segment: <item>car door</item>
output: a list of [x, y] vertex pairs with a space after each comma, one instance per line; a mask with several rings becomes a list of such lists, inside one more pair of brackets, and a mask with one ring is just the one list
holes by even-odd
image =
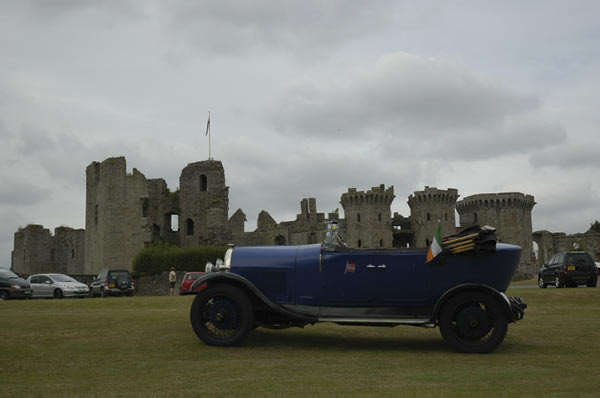
[[54, 288], [52, 280], [48, 277], [44, 275], [40, 275], [39, 278], [40, 282], [39, 287], [40, 293], [40, 297], [53, 297], [53, 292]]
[[38, 297], [42, 297], [42, 286], [40, 286], [41, 282], [40, 281], [40, 276], [34, 275], [29, 280], [32, 290], [32, 297], [36, 298]]
[[428, 300], [429, 288], [428, 268], [420, 263], [424, 262], [417, 258], [424, 254], [388, 251], [364, 250], [351, 250], [343, 252], [324, 252], [322, 260], [322, 284], [323, 290], [321, 296], [322, 306], [360, 306], [377, 307], [396, 306], [400, 305], [409, 307], [422, 305]]

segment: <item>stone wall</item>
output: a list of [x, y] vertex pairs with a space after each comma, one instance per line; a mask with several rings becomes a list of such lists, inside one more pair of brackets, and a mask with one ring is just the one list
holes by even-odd
[[457, 189], [451, 188], [446, 190], [442, 190], [432, 187], [425, 186], [424, 191], [417, 191], [410, 195], [407, 202], [411, 210], [410, 225], [414, 235], [411, 247], [423, 248], [428, 247], [437, 229], [438, 221], [440, 222], [441, 235], [446, 236], [455, 234], [456, 230], [455, 209], [457, 198], [459, 197]]
[[547, 231], [537, 231], [533, 233], [533, 239], [538, 245], [537, 263], [540, 265], [548, 262], [553, 255], [560, 252], [577, 250], [586, 251], [593, 257], [595, 261], [600, 261], [600, 233], [590, 232], [568, 235], [564, 233], [554, 233]]
[[11, 256], [12, 260], [11, 268], [20, 275], [29, 275], [39, 273], [82, 273], [84, 268], [85, 234], [84, 229], [75, 229], [67, 227], [56, 227], [53, 235], [41, 225], [29, 225], [24, 228], [20, 228], [14, 235], [14, 248]]
[[[134, 278], [135, 284], [135, 294], [142, 296], [166, 296], [170, 294], [170, 284], [168, 278], [169, 272], [162, 272], [162, 273], [150, 276], [143, 276]], [[175, 285], [174, 294], [179, 296], [179, 288], [183, 278], [185, 271], [177, 271], [177, 280]]]
[[537, 273], [537, 265], [533, 259], [532, 221], [531, 212], [536, 203], [533, 196], [516, 192], [494, 193], [473, 195], [465, 198], [456, 204], [456, 208], [460, 216], [460, 224], [462, 229], [475, 224], [492, 226], [496, 228], [498, 242], [515, 244], [522, 248], [519, 271], [526, 273]]

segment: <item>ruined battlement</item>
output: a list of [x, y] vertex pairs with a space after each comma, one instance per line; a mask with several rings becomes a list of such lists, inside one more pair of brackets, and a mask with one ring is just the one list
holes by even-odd
[[421, 204], [438, 203], [444, 203], [448, 204], [453, 205], [455, 204], [459, 196], [457, 189], [449, 188], [446, 190], [437, 189], [436, 187], [425, 186], [425, 189], [422, 191], [417, 191], [410, 195], [407, 202], [411, 208], [417, 206]]
[[386, 189], [384, 184], [379, 185], [381, 186], [371, 188], [371, 190], [366, 191], [359, 191], [355, 188], [349, 188], [346, 193], [342, 194], [340, 202], [345, 209], [355, 205], [360, 205], [364, 203], [378, 203], [389, 206], [395, 198], [393, 185]]
[[473, 195], [466, 197], [457, 204], [457, 211], [460, 213], [465, 213], [479, 210], [502, 209], [507, 209], [511, 208], [527, 210], [531, 211], [536, 203], [533, 196], [517, 192], [508, 192], [506, 193], [486, 193]]

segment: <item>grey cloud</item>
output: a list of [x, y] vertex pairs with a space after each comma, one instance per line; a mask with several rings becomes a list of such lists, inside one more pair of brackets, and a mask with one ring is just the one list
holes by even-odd
[[50, 192], [49, 190], [26, 180], [22, 179], [17, 176], [10, 176], [4, 175], [0, 177], [0, 202], [3, 206], [10, 205], [28, 206], [38, 204], [44, 201], [46, 197]]
[[550, 148], [535, 154], [531, 158], [531, 164], [535, 167], [554, 167], [570, 169], [574, 169], [581, 168], [586, 169], [593, 168], [597, 169], [600, 168], [600, 157], [598, 154], [598, 145], [594, 145], [592, 141], [584, 144], [567, 145], [556, 148]]
[[466, 128], [485, 128], [501, 122], [506, 118], [535, 110], [539, 105], [538, 97], [505, 87], [499, 83], [479, 76], [463, 66], [404, 53], [395, 53], [381, 58], [377, 64], [362, 71], [355, 71], [341, 79], [330, 81], [304, 81], [295, 83], [282, 94], [267, 112], [267, 116], [278, 130], [305, 135], [334, 137], [341, 132], [345, 135], [357, 136], [376, 131], [386, 131], [403, 130], [403, 134], [420, 135], [425, 133], [438, 135]]

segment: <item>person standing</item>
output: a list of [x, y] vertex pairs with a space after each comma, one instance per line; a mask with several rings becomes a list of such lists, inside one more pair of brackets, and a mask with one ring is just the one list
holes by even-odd
[[174, 267], [171, 267], [171, 270], [169, 274], [170, 292], [170, 296], [173, 296], [174, 294], [174, 289], [177, 277]]

